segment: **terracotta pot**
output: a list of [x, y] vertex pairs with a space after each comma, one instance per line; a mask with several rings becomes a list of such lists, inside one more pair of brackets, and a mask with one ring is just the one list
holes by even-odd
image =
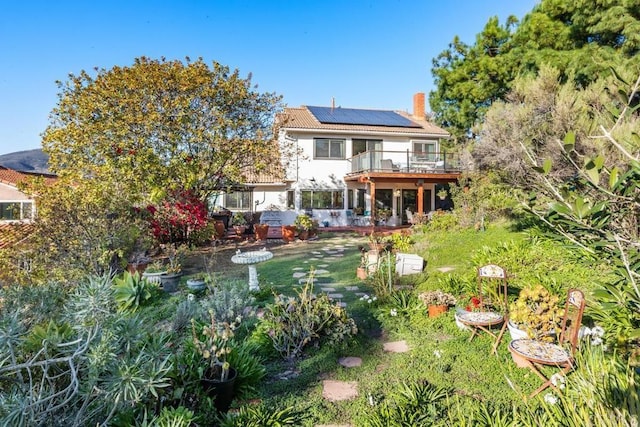
[[357, 276], [357, 278], [361, 280], [366, 280], [368, 276], [366, 267], [357, 267], [357, 272], [356, 270]]
[[296, 228], [295, 226], [285, 225], [282, 226], [282, 236], [283, 240], [287, 243], [293, 242], [295, 240]]
[[269, 228], [269, 224], [255, 224], [254, 227], [255, 236], [256, 240], [266, 240], [268, 235]]
[[233, 226], [235, 232], [237, 236], [242, 236], [246, 230], [246, 226], [242, 225], [243, 226]]
[[529, 366], [529, 364], [527, 360], [518, 354], [511, 352], [512, 358], [518, 368], [525, 368]]
[[224, 222], [220, 220], [216, 220], [214, 223], [216, 238], [218, 239], [222, 239], [226, 234], [226, 228]]
[[127, 271], [128, 269], [129, 273], [133, 275], [137, 272], [141, 274], [142, 275], [146, 269], [148, 265], [148, 263], [129, 263], [127, 266]]
[[448, 309], [448, 305], [429, 305], [428, 308], [429, 317], [432, 318], [440, 316], [442, 314], [446, 313]]
[[309, 231], [307, 230], [303, 230], [298, 233], [298, 238], [301, 240], [307, 240], [309, 237]]

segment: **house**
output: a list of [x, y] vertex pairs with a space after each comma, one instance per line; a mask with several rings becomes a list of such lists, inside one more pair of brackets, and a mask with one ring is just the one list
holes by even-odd
[[359, 220], [358, 214], [365, 217], [386, 218], [386, 225], [400, 225], [407, 222], [406, 213], [428, 213], [438, 208], [436, 194], [443, 185], [456, 182], [460, 175], [459, 158], [441, 149], [441, 142], [449, 138], [450, 134], [426, 120], [424, 92], [413, 95], [413, 112], [357, 109], [334, 107], [302, 106], [298, 108], [287, 108], [277, 117], [280, 127], [280, 143], [287, 141], [296, 145], [299, 154], [286, 171], [286, 176], [274, 183], [272, 188], [254, 188], [252, 197], [263, 204], [255, 210], [263, 210], [267, 207], [288, 210], [292, 213], [305, 212], [312, 214], [313, 218], [331, 225], [350, 225]]
[[34, 217], [36, 209], [34, 200], [19, 190], [18, 186], [22, 182], [35, 176], [44, 176], [46, 180], [54, 180], [54, 175], [45, 174], [21, 172], [0, 166], [0, 249], [11, 245], [17, 243], [19, 239], [32, 229], [31, 223]]

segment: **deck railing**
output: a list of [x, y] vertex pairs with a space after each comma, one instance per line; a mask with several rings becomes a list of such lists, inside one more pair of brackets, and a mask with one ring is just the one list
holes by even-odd
[[351, 158], [351, 174], [370, 172], [401, 173], [455, 173], [461, 171], [459, 155], [445, 152], [432, 152], [428, 153], [405, 151], [383, 151], [371, 150], [359, 154]]

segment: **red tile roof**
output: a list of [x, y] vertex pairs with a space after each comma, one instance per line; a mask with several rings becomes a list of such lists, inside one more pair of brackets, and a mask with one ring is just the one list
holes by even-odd
[[33, 232], [34, 226], [31, 222], [8, 222], [0, 221], [0, 249], [2, 249], [21, 242], [29, 236]]
[[0, 165], [0, 182], [10, 185], [15, 186], [27, 179], [38, 176], [42, 176], [45, 177], [45, 181], [51, 182], [51, 181], [55, 180], [55, 175], [34, 173], [21, 172], [4, 167]]

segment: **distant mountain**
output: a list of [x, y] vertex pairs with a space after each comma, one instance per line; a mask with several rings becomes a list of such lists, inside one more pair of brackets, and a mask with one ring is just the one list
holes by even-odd
[[48, 173], [48, 156], [40, 149], [35, 149], [33, 150], [29, 150], [0, 155], [0, 165], [10, 169], [26, 172]]

